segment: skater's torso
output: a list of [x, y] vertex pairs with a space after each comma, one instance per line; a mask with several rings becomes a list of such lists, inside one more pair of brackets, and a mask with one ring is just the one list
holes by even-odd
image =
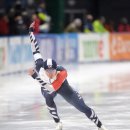
[[52, 90], [53, 87], [54, 91], [60, 92], [57, 90], [60, 90], [61, 87], [67, 87], [65, 88], [69, 87], [69, 86], [68, 82], [66, 78], [67, 78], [67, 73], [66, 69], [61, 66], [57, 66], [56, 72], [57, 71], [56, 75], [51, 79], [47, 76], [43, 67], [42, 66], [39, 70], [39, 74], [42, 80], [47, 83], [48, 90]]

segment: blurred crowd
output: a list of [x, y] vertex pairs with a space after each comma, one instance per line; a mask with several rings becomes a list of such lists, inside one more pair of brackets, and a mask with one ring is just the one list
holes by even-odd
[[86, 15], [84, 19], [85, 20], [82, 20], [78, 18], [75, 19], [68, 25], [67, 26], [65, 29], [65, 32], [80, 32], [89, 33], [94, 32], [98, 33], [111, 32], [130, 32], [130, 25], [126, 17], [122, 17], [119, 22], [118, 25], [115, 25], [114, 21], [110, 20], [108, 22], [104, 16], [101, 16], [96, 19], [93, 19], [95, 18], [91, 15], [93, 14], [86, 14]]
[[36, 33], [44, 32], [48, 32], [49, 31], [49, 27], [51, 19], [51, 17], [47, 14], [46, 9], [46, 5], [44, 0], [10, 0], [6, 0], [7, 2], [11, 2], [11, 3], [8, 8], [0, 8], [0, 35], [24, 35], [28, 33], [28, 28], [31, 22], [35, 20], [36, 21], [36, 25], [34, 26], [37, 26], [35, 32]]
[[[8, 8], [0, 7], [0, 36], [7, 35], [24, 35], [28, 33], [28, 28], [31, 22], [35, 20], [36, 22], [35, 26], [36, 26], [35, 34], [36, 33], [48, 33], [51, 27], [51, 23], [53, 23], [53, 21], [46, 11], [46, 4], [44, 0], [0, 0], [8, 3], [5, 4], [8, 5]], [[95, 19], [92, 14], [86, 14], [84, 17], [84, 19], [79, 18], [75, 18], [74, 20], [64, 27], [63, 33], [64, 32], [82, 32], [86, 33], [95, 32], [130, 32], [130, 25], [127, 18], [125, 17], [121, 18], [118, 24], [119, 25], [115, 25], [114, 21], [110, 20], [109, 21], [103, 16], [98, 17], [100, 18]]]

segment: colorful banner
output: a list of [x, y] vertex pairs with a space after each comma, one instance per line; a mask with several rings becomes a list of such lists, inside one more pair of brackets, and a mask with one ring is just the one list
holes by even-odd
[[0, 68], [3, 68], [5, 64], [5, 48], [0, 46]]
[[110, 34], [109, 42], [110, 48], [110, 59], [115, 61], [126, 60], [130, 60], [130, 34], [128, 33], [124, 33], [120, 34]]
[[57, 48], [56, 53], [56, 55], [57, 61], [65, 63], [76, 62], [78, 61], [78, 35], [76, 34], [60, 34], [62, 35], [58, 35], [56, 43], [56, 50]]
[[57, 36], [53, 34], [47, 35], [49, 34], [45, 35], [47, 34], [43, 35], [38, 35], [37, 38], [40, 48], [41, 53], [44, 60], [48, 58], [51, 58], [56, 59], [56, 52], [55, 54], [56, 48], [56, 38]]
[[3, 69], [5, 66], [7, 62], [7, 38], [0, 38], [0, 69]]
[[22, 64], [26, 63], [25, 64], [32, 61], [33, 58], [30, 45], [29, 37], [11, 37], [9, 38], [8, 49], [8, 55], [9, 53], [8, 58], [8, 64]]
[[78, 43], [77, 34], [51, 34], [49, 35], [41, 35], [37, 36], [37, 37], [39, 44], [42, 56], [43, 56], [43, 59], [51, 58], [55, 59], [58, 63], [64, 63], [73, 62], [77, 62], [78, 60]]
[[62, 35], [57, 35], [56, 46], [56, 59], [58, 63], [62, 63], [65, 62], [66, 56], [65, 49], [66, 51], [65, 46], [65, 38], [63, 33], [63, 35], [61, 34]]
[[[130, 60], [130, 34], [128, 33], [118, 34], [120, 33], [110, 34], [109, 33], [99, 34], [94, 33], [88, 34], [75, 34], [71, 33], [73, 34], [50, 34], [38, 35], [37, 38], [42, 56], [44, 60], [48, 58], [52, 58], [56, 60], [58, 64], [65, 63], [86, 62], [90, 62], [97, 61], [95, 62], [106, 61], [111, 61]], [[8, 69], [10, 70], [23, 69], [28, 68], [28, 65], [33, 64], [33, 57], [31, 49], [30, 41], [29, 36], [21, 36], [17, 37], [8, 37], [0, 38], [0, 70], [4, 70], [8, 71]]]
[[109, 60], [109, 49], [108, 38], [109, 34], [80, 34], [78, 35], [79, 45], [79, 60], [80, 62], [91, 61], [104, 61]]

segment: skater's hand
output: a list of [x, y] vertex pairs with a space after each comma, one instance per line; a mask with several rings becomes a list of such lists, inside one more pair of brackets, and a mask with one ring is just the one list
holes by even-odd
[[31, 23], [29, 28], [29, 32], [33, 32], [35, 29], [35, 21]]
[[35, 21], [31, 23], [29, 28], [33, 28], [34, 30], [35, 26]]
[[38, 76], [37, 73], [34, 68], [29, 68], [28, 70], [28, 74], [34, 78], [34, 79]]
[[34, 68], [29, 68], [28, 71], [27, 71], [30, 76], [32, 76], [35, 72]]

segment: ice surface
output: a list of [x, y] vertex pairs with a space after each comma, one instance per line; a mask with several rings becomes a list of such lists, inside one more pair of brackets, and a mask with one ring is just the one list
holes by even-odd
[[[86, 64], [64, 65], [68, 71], [68, 78], [70, 85], [80, 92], [84, 99], [87, 105], [94, 109], [101, 120], [108, 129], [109, 130], [130, 130], [130, 70], [130, 62], [126, 62], [122, 63], [103, 63], [99, 64], [99, 63], [94, 64], [90, 63]], [[0, 77], [0, 130], [54, 130], [55, 124], [53, 121], [46, 108], [44, 100], [40, 92], [40, 85], [25, 73], [22, 74], [2, 77]], [[95, 130], [97, 129], [94, 124], [90, 121], [81, 113], [68, 104], [61, 96], [57, 96], [55, 100], [57, 105], [60, 116], [64, 126], [63, 130], [73, 129], [74, 130]]]

